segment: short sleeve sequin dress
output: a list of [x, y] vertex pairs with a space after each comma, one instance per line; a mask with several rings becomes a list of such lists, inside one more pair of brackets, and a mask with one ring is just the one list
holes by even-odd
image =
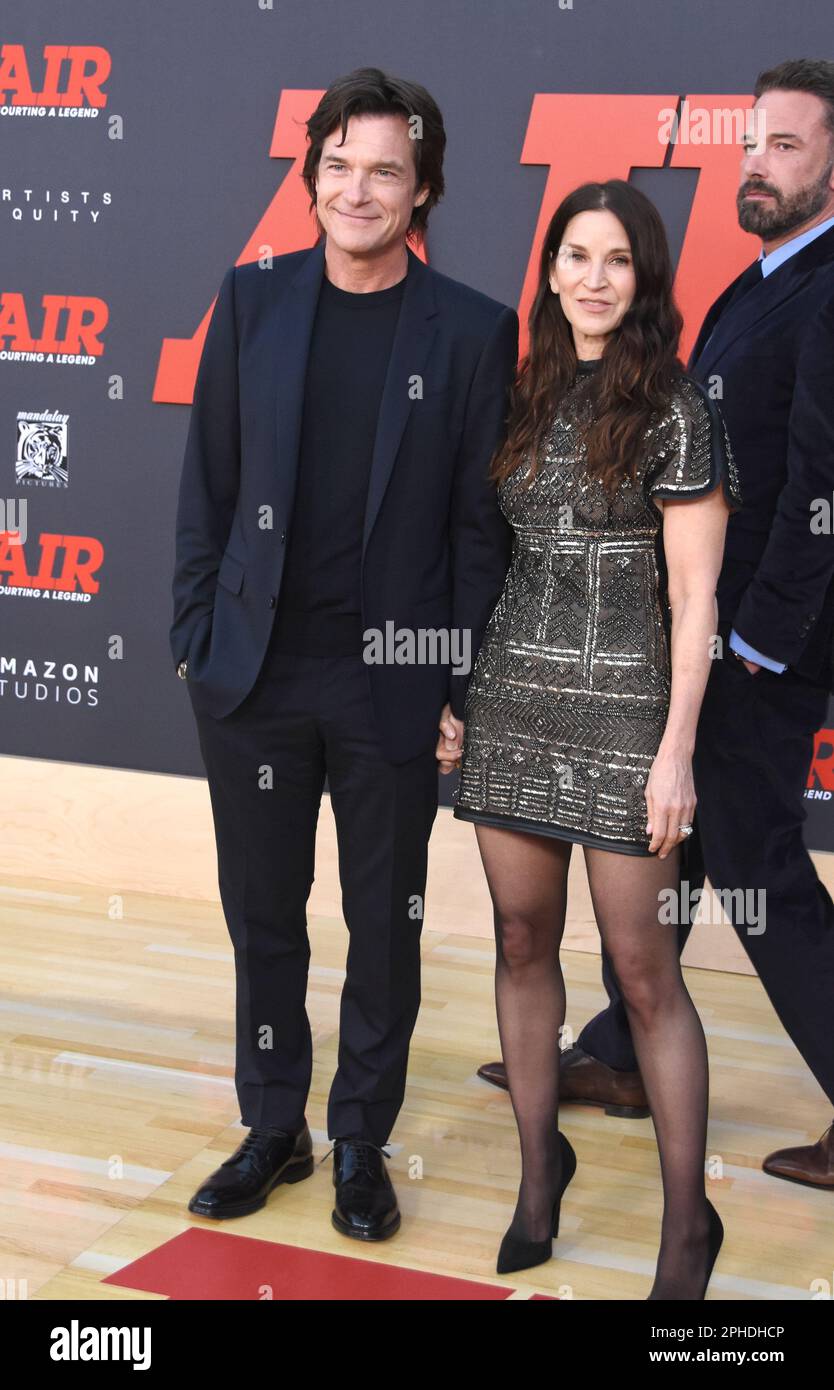
[[647, 855], [645, 784], [665, 729], [671, 684], [670, 621], [661, 533], [662, 513], [651, 498], [695, 499], [721, 485], [732, 509], [742, 505], [736, 468], [721, 412], [700, 384], [682, 375], [670, 406], [647, 432], [635, 483], [623, 479], [612, 498], [584, 468], [576, 421], [599, 361], [579, 361], [574, 381], [562, 399], [533, 485], [523, 486], [524, 464], [498, 486], [499, 505], [513, 529], [512, 557], [503, 591], [486, 627], [467, 692], [460, 780], [453, 799], [453, 814], [458, 819], [552, 835], [586, 845], [636, 855]]

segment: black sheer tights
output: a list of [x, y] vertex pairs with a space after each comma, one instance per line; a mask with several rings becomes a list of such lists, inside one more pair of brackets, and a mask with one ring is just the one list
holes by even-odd
[[[707, 1051], [701, 1023], [681, 976], [674, 911], [659, 920], [662, 890], [678, 890], [678, 847], [664, 859], [584, 848], [595, 918], [620, 986], [658, 1141], [664, 1201], [660, 1251], [651, 1299], [700, 1299], [705, 1275], [709, 1225], [704, 1176], [708, 1090]], [[558, 1037], [565, 1018], [565, 987], [558, 956], [565, 920], [571, 843], [551, 837], [478, 825], [475, 830], [493, 904], [496, 941], [495, 985], [498, 1029], [521, 1146], [522, 1177], [511, 1230], [531, 1240], [545, 1239], [562, 1171], [557, 1133], [558, 1092]]]

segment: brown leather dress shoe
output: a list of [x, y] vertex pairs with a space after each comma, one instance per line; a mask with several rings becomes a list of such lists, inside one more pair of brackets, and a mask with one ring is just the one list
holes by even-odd
[[[644, 1118], [650, 1115], [647, 1099], [639, 1071], [618, 1071], [586, 1053], [580, 1047], [574, 1046], [560, 1052], [559, 1103], [576, 1103], [601, 1107], [607, 1115], [634, 1118]], [[503, 1060], [482, 1065], [476, 1074], [492, 1084], [508, 1090], [506, 1070]]]
[[814, 1145], [790, 1147], [774, 1151], [764, 1159], [762, 1166], [766, 1173], [785, 1180], [834, 1191], [834, 1122]]
[[508, 1085], [506, 1069], [502, 1060], [481, 1065], [477, 1071], [477, 1075], [491, 1084], [502, 1089], [508, 1090]]

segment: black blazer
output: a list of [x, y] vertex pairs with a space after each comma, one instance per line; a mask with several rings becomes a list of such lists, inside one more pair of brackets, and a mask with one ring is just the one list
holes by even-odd
[[[511, 531], [498, 506], [495, 487], [486, 478], [489, 462], [505, 428], [509, 389], [519, 352], [517, 312], [425, 265], [409, 248], [407, 278], [381, 404], [368, 491], [362, 558], [362, 614], [364, 630], [455, 628], [471, 630], [470, 672], [456, 675], [447, 664], [368, 664], [370, 691], [384, 753], [390, 762], [403, 762], [436, 743], [440, 711], [448, 698], [459, 717], [482, 634], [502, 590], [511, 551]], [[197, 710], [219, 719], [231, 713], [251, 690], [262, 666], [278, 604], [296, 482], [304, 386], [310, 338], [324, 265], [324, 241], [314, 248], [277, 257], [268, 270], [253, 262], [226, 270], [210, 322], [198, 371], [179, 491], [171, 648], [175, 663], [187, 658], [189, 690]]]
[[734, 281], [709, 310], [690, 359], [689, 371], [707, 387], [718, 378], [723, 392], [717, 396], [738, 466], [743, 507], [729, 516], [724, 557], [717, 590], [720, 620], [734, 625], [740, 636], [758, 651], [831, 688], [834, 635], [834, 536], [811, 533], [814, 499], [827, 499], [830, 508], [834, 491], [834, 227], [817, 238], [747, 292], [721, 317], [738, 281]]

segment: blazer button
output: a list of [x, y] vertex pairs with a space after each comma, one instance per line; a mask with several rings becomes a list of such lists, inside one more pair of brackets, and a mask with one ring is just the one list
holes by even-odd
[[281, 535], [281, 542], [284, 543], [286, 539], [286, 530], [282, 530]]
[[269, 595], [267, 602], [269, 608], [274, 608], [276, 604], [276, 595]]

